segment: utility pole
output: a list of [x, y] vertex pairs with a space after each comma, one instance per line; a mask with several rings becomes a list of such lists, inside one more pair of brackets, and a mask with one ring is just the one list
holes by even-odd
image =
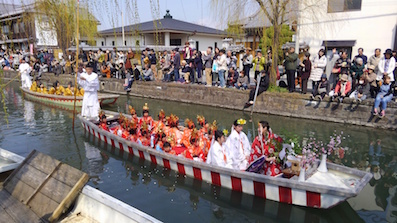
[[75, 36], [76, 42], [76, 55], [75, 59], [76, 63], [75, 82], [74, 99], [73, 117], [72, 127], [74, 131], [75, 116], [76, 114], [76, 97], [77, 81], [77, 77], [79, 62], [79, 8], [79, 0], [77, 0], [76, 23], [77, 23], [76, 30], [76, 38]]
[[299, 45], [299, 25], [300, 21], [299, 23], [300, 12], [299, 7], [300, 9], [300, 5], [299, 1], [296, 1], [297, 5], [297, 11], [296, 16], [297, 14], [296, 22], [297, 24], [296, 25], [295, 42], [295, 51], [299, 56], [299, 48], [300, 50]]
[[124, 21], [123, 12], [123, 8], [121, 11], [121, 15], [122, 29], [122, 46], [125, 46], [125, 40], [124, 25]]

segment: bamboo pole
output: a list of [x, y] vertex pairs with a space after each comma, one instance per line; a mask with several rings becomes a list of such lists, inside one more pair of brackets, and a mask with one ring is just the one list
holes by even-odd
[[76, 114], [76, 95], [77, 81], [77, 77], [79, 62], [79, 0], [77, 0], [77, 4], [76, 21], [77, 24], [76, 29], [76, 59], [75, 57], [76, 65], [75, 79], [75, 83], [74, 88], [75, 86], [74, 93], [74, 100], [73, 117], [72, 128], [74, 129], [75, 118]]
[[256, 101], [259, 88], [259, 86], [261, 78], [262, 73], [260, 73], [257, 78], [257, 83], [255, 91], [254, 99], [253, 104], [251, 110], [251, 117], [253, 114], [253, 112], [255, 104]]

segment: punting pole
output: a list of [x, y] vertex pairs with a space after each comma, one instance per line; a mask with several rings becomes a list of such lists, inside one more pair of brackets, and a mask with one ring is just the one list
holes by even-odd
[[261, 80], [261, 76], [262, 74], [260, 73], [257, 78], [257, 84], [256, 86], [254, 99], [253, 104], [251, 110], [251, 114], [250, 114], [252, 117], [253, 113], [253, 112], [257, 96], [259, 88], [260, 80]]
[[77, 75], [79, 63], [79, 26], [79, 0], [77, 0], [77, 4], [76, 19], [77, 26], [76, 27], [76, 55], [75, 59], [76, 63], [75, 82], [74, 99], [73, 118], [72, 127], [74, 129], [75, 118], [76, 114], [76, 97], [77, 79]]

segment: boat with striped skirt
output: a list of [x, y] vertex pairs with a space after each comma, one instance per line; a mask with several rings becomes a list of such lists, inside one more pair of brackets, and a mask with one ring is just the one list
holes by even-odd
[[[31, 90], [23, 88], [20, 88], [23, 94], [27, 99], [38, 102], [48, 105], [56, 106], [64, 108], [73, 108], [75, 99], [74, 96], [68, 96], [49, 94], [45, 94], [31, 91]], [[119, 95], [113, 94], [108, 94], [98, 93], [98, 98], [100, 105], [100, 106], [107, 105], [111, 105], [115, 103], [119, 97]], [[76, 107], [82, 107], [83, 97], [81, 96], [77, 96], [76, 99]]]
[[[90, 134], [110, 145], [119, 151], [119, 153], [127, 153], [156, 164], [178, 172], [183, 175], [207, 182], [222, 187], [271, 200], [278, 202], [308, 207], [326, 209], [334, 206], [344, 201], [349, 198], [357, 195], [370, 180], [373, 174], [362, 171], [328, 162], [328, 173], [322, 173], [317, 171], [310, 176], [304, 181], [299, 181], [293, 178], [289, 179], [283, 177], [282, 174], [275, 177], [254, 173], [225, 168], [165, 153], [122, 138], [112, 133], [99, 128], [97, 123], [78, 115], [84, 129]], [[109, 111], [104, 111], [108, 116], [108, 121], [118, 119], [118, 113]], [[124, 116], [131, 118], [128, 114]]]

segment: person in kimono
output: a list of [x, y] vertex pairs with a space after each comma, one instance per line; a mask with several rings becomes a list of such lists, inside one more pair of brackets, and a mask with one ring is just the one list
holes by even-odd
[[86, 72], [81, 73], [78, 77], [78, 82], [80, 86], [84, 89], [83, 103], [82, 108], [82, 113], [81, 113], [83, 117], [92, 118], [97, 118], [100, 107], [98, 99], [98, 95], [97, 92], [99, 89], [99, 83], [98, 76], [97, 74], [93, 72], [93, 63], [89, 62], [86, 67]]
[[230, 156], [224, 145], [225, 141], [225, 137], [223, 133], [219, 130], [215, 131], [215, 140], [210, 149], [207, 158], [206, 163], [213, 165], [218, 166], [229, 168], [233, 168], [232, 163], [231, 157]]
[[248, 160], [250, 155], [251, 149], [251, 147], [248, 138], [244, 132], [241, 130], [243, 130], [243, 126], [246, 124], [246, 120], [242, 119], [239, 119], [234, 121], [231, 133], [229, 137], [227, 138], [225, 146], [230, 154], [233, 168], [237, 170], [245, 170], [248, 166]]

